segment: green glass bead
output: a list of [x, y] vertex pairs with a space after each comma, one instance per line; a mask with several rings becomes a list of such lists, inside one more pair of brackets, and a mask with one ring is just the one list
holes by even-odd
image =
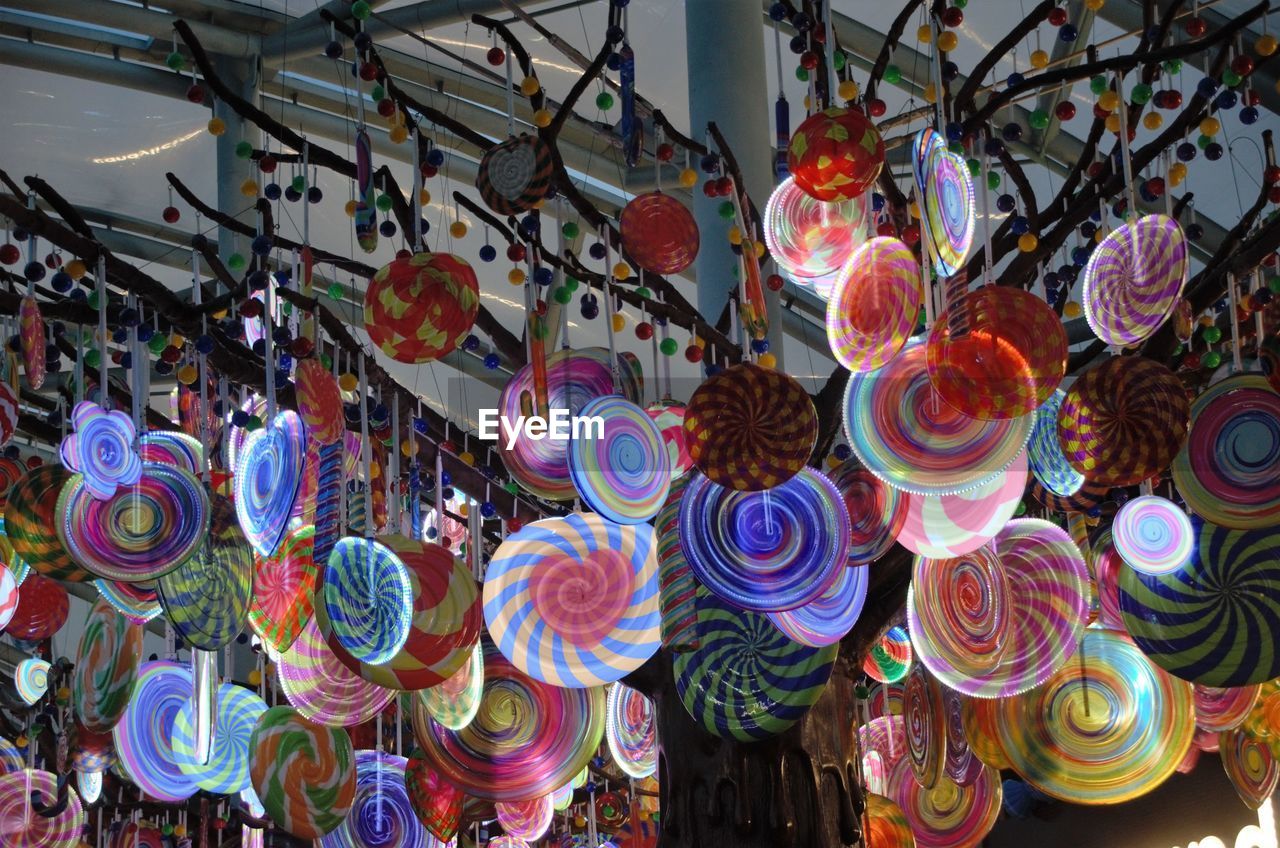
[[580, 233], [579, 225], [573, 221], [567, 221], [562, 226], [562, 233], [566, 239], [576, 239]]
[[979, 177], [981, 174], [981, 164], [979, 160], [975, 158], [971, 158], [967, 160], [967, 165], [971, 175], [971, 177]]
[[836, 51], [833, 55], [833, 63], [835, 70], [840, 71], [845, 67], [847, 60], [845, 53], [842, 51]]
[[667, 356], [673, 356], [679, 351], [679, 346], [676, 340], [672, 338], [669, 338], [662, 340], [659, 346], [661, 353]]
[[595, 101], [597, 108], [603, 111], [607, 111], [613, 107], [614, 103], [613, 95], [607, 91], [602, 91], [597, 96]]
[[307, 187], [306, 182], [306, 177], [303, 175], [297, 175], [292, 178], [291, 185], [295, 191], [301, 192], [305, 191]]
[[330, 354], [326, 353], [322, 353], [319, 358], [321, 363], [327, 370], [332, 368], [332, 358]]
[[249, 159], [252, 155], [254, 151], [253, 145], [246, 141], [239, 141], [234, 148], [234, 153], [237, 158], [244, 159]]
[[514, 495], [518, 494], [519, 490], [518, 485], [514, 482], [507, 482], [503, 487], [504, 491], [505, 491], [509, 494]]
[[1036, 109], [1029, 115], [1029, 124], [1034, 129], [1042, 130], [1048, 127], [1050, 118], [1048, 112], [1042, 109]]
[[285, 302], [281, 307], [283, 315], [288, 316], [292, 314], [293, 308], [293, 303]]
[[1167, 74], [1175, 75], [1181, 72], [1182, 68], [1182, 61], [1179, 59], [1170, 59], [1161, 64], [1163, 69]]
[[991, 190], [995, 190], [1000, 186], [1002, 178], [1000, 173], [993, 171], [989, 171], [987, 177], [988, 188]]
[[955, 0], [952, 4], [955, 8], [964, 10], [967, 6], [967, 0]]
[[393, 205], [393, 201], [390, 195], [383, 193], [376, 198], [375, 205], [379, 212], [386, 212], [390, 211]]
[[641, 298], [646, 299], [652, 299], [652, 291], [647, 287], [641, 286], [636, 288], [636, 295]]
[[579, 280], [571, 276], [566, 276], [564, 283], [564, 287], [568, 289], [571, 292], [575, 292], [578, 288], [580, 284]]
[[722, 219], [731, 220], [735, 218], [735, 209], [734, 204], [730, 201], [724, 201], [719, 204], [717, 212]]
[[1208, 369], [1216, 369], [1221, 365], [1222, 357], [1220, 353], [1216, 351], [1211, 351], [1204, 354], [1201, 359], [1202, 366]]
[[1153, 91], [1150, 85], [1139, 83], [1133, 89], [1131, 93], [1131, 98], [1132, 102], [1138, 105], [1144, 105], [1150, 101], [1153, 95]]
[[97, 291], [95, 290], [89, 293], [86, 299], [86, 304], [92, 308], [97, 309], [99, 304]]
[[1021, 516], [1025, 514], [1027, 510], [1027, 506], [1025, 502], [1020, 501], [1017, 505], [1015, 509], [1015, 513], [1017, 516]]
[[1213, 138], [1214, 137], [1202, 134], [1197, 137], [1197, 146], [1202, 150], [1206, 148], [1209, 144], [1213, 142]]
[[902, 77], [900, 68], [896, 64], [891, 64], [886, 67], [883, 78], [886, 83], [893, 84], [898, 84]]
[[567, 286], [561, 285], [554, 290], [553, 297], [556, 303], [563, 305], [570, 303], [573, 293]]
[[867, 699], [870, 695], [870, 689], [867, 685], [859, 683], [854, 686], [854, 693], [855, 697], [861, 700]]
[[168, 347], [168, 337], [160, 333], [154, 333], [147, 342], [147, 346], [151, 353], [158, 355]]
[[334, 300], [341, 300], [344, 295], [344, 291], [343, 286], [339, 283], [335, 282], [328, 286], [327, 291], [329, 297]]
[[962, 157], [965, 151], [963, 142], [958, 140], [947, 143], [949, 151]]
[[1108, 82], [1106, 77], [1102, 75], [1096, 75], [1090, 79], [1090, 90], [1095, 95], [1100, 95], [1108, 89]]
[[383, 99], [386, 95], [385, 88], [380, 84], [375, 84], [370, 91], [370, 98], [375, 102]]
[[236, 271], [242, 270], [246, 265], [246, 261], [244, 256], [238, 252], [232, 254], [228, 259], [226, 264], [229, 270]]
[[1222, 333], [1221, 329], [1215, 326], [1211, 326], [1204, 329], [1202, 335], [1204, 340], [1209, 343], [1212, 344], [1219, 342], [1222, 337]]
[[182, 54], [176, 50], [168, 54], [166, 58], [166, 64], [171, 70], [180, 71], [185, 67], [185, 60]]
[[351, 7], [351, 13], [353, 18], [362, 21], [367, 20], [371, 14], [371, 5], [365, 0], [357, 0]]
[[86, 351], [85, 356], [85, 365], [89, 368], [99, 368], [101, 364], [101, 354], [99, 350], [95, 348], [93, 348]]
[[1280, 294], [1280, 276], [1272, 276], [1267, 281], [1268, 288], [1275, 294]]
[[807, 69], [802, 66], [797, 66], [795, 70], [796, 79], [802, 82], [807, 82], [809, 78], [809, 73]]
[[257, 415], [251, 415], [249, 418], [245, 430], [253, 431], [263, 428], [263, 421], [261, 417]]
[[1223, 83], [1228, 87], [1234, 88], [1242, 82], [1242, 76], [1229, 68], [1223, 75]]

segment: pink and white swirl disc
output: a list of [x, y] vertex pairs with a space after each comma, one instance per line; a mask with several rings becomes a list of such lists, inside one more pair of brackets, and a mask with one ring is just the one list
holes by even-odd
[[989, 481], [973, 489], [946, 495], [913, 495], [908, 499], [906, 520], [896, 539], [902, 546], [919, 555], [938, 559], [959, 556], [972, 552], [994, 538], [1013, 516], [1025, 490], [1028, 470], [1026, 450], [1022, 450], [1008, 468]]
[[1117, 512], [1112, 527], [1112, 538], [1114, 546], [1126, 563], [1136, 571], [1150, 575], [1165, 575], [1181, 569], [1192, 556], [1196, 537], [1189, 518], [1183, 510], [1167, 499], [1152, 494], [1131, 499]]

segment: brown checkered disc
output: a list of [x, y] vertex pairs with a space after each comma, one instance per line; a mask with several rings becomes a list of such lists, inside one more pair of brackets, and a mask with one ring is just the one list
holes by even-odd
[[700, 244], [699, 230], [693, 216], [680, 201], [659, 191], [639, 195], [626, 204], [620, 218], [620, 229], [625, 252], [643, 269], [660, 274], [673, 274], [684, 270], [695, 260]]
[[1116, 356], [1082, 375], [1069, 389], [1059, 410], [1058, 433], [1066, 460], [1089, 481], [1098, 485], [1127, 486], [1142, 482], [1170, 465], [1185, 439], [1189, 428], [1190, 404], [1180, 380], [1164, 366], [1147, 358]]
[[552, 157], [548, 146], [535, 136], [522, 135], [497, 145], [484, 153], [478, 168], [476, 186], [486, 204], [497, 213], [504, 215], [517, 215], [532, 209], [547, 193], [552, 175]]
[[739, 491], [762, 491], [786, 482], [804, 467], [814, 447], [817, 434], [816, 410], [809, 396], [795, 379], [785, 374], [749, 362], [733, 366], [707, 379], [694, 393], [685, 412], [684, 426], [689, 453], [697, 468], [717, 484]]

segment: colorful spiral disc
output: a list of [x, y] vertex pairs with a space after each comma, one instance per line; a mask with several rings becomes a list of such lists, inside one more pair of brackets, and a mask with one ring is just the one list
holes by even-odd
[[1164, 215], [1146, 215], [1135, 221], [1119, 225], [1108, 234], [1091, 254], [1085, 270], [1082, 300], [1085, 316], [1095, 335], [1109, 345], [1126, 346], [1142, 341], [1156, 331], [1173, 312], [1188, 279], [1190, 264], [1190, 253], [1181, 225], [1174, 219]]
[[862, 757], [862, 764], [868, 791], [872, 793], [883, 793], [889, 791], [891, 778], [897, 767], [908, 756], [904, 717], [896, 714], [873, 719], [857, 728], [858, 749]]
[[957, 558], [941, 559], [916, 557], [907, 599], [908, 628], [916, 656], [943, 684], [962, 692], [972, 691], [982, 677], [991, 673], [1000, 665], [1010, 641], [1015, 617], [1021, 613], [1014, 606], [1011, 582], [995, 552], [985, 546]]
[[521, 801], [500, 801], [495, 803], [496, 816], [506, 835], [527, 841], [540, 839], [550, 827], [555, 813], [549, 795], [542, 795], [532, 799]]
[[405, 782], [410, 804], [418, 818], [431, 837], [437, 840], [450, 840], [454, 838], [460, 826], [464, 803], [464, 796], [462, 791], [451, 785], [434, 770], [421, 748], [416, 748], [408, 759], [405, 771]]
[[319, 570], [314, 560], [315, 542], [315, 527], [295, 524], [287, 533], [271, 557], [255, 557], [252, 598], [247, 614], [248, 621], [254, 632], [274, 651], [278, 653], [290, 647], [308, 622], [312, 620]]
[[1260, 699], [1261, 689], [1256, 685], [1222, 688], [1193, 684], [1193, 688], [1196, 724], [1201, 729], [1214, 732], [1232, 730], [1244, 722]]
[[97, 577], [124, 582], [149, 582], [177, 568], [191, 557], [208, 535], [211, 520], [209, 498], [202, 483], [193, 474], [171, 465], [144, 463], [140, 478], [133, 486], [120, 486], [110, 498], [100, 500], [91, 494], [80, 475], [71, 478], [57, 501], [62, 520], [58, 525], [58, 535], [74, 560]]
[[1119, 591], [1119, 578], [1126, 565], [1112, 542], [1111, 533], [1107, 529], [1094, 542], [1093, 569], [1098, 608], [1098, 621], [1102, 626], [1112, 629], [1121, 630], [1125, 629], [1120, 608]]
[[866, 829], [864, 836], [867, 845], [877, 848], [915, 848], [916, 842], [908, 820], [899, 806], [884, 795], [869, 793], [866, 797], [865, 825]]
[[164, 611], [160, 603], [158, 594], [153, 584], [145, 583], [127, 583], [100, 579], [93, 582], [99, 594], [119, 612], [136, 624], [145, 624], [162, 615]]
[[669, 492], [672, 472], [665, 442], [656, 424], [644, 410], [620, 396], [607, 396], [588, 402], [578, 414], [583, 419], [599, 419], [599, 431], [590, 424], [573, 433], [569, 442], [568, 458], [571, 479], [587, 507], [615, 523], [632, 524], [650, 521], [661, 507]]
[[69, 597], [65, 588], [57, 581], [40, 574], [33, 574], [22, 584], [16, 605], [5, 631], [13, 638], [27, 642], [39, 642], [50, 638], [60, 630], [67, 621], [70, 605]]
[[[7, 848], [75, 848], [81, 844], [81, 834], [87, 822], [80, 798], [74, 792], [67, 791], [65, 806], [56, 803], [59, 795], [59, 777], [52, 773], [37, 769], [23, 769], [0, 776], [0, 843]], [[62, 808], [51, 816], [42, 815], [35, 807], [36, 801], [43, 807]]]
[[156, 590], [166, 616], [183, 639], [194, 647], [205, 650], [215, 650], [226, 645], [244, 629], [253, 589], [254, 569], [252, 552], [239, 526], [230, 499], [214, 495], [211, 499], [211, 517], [209, 534], [192, 555], [177, 568], [157, 579]]
[[652, 528], [645, 524], [619, 525], [593, 514], [572, 514], [567, 517], [535, 521], [507, 537], [494, 554], [487, 569], [483, 593], [483, 611], [489, 633], [502, 653], [520, 670], [538, 680], [558, 686], [578, 688], [610, 683], [642, 665], [661, 645], [656, 541]]
[[1090, 482], [1110, 486], [1136, 485], [1169, 466], [1183, 445], [1189, 426], [1190, 406], [1180, 380], [1164, 366], [1149, 358], [1116, 356], [1086, 372], [1074, 382], [1063, 401], [1059, 412], [1058, 433], [1066, 460]]
[[944, 708], [946, 715], [946, 741], [943, 766], [944, 775], [962, 786], [969, 786], [980, 777], [984, 764], [971, 748], [966, 736], [964, 720], [964, 696], [945, 686], [942, 691]]
[[680, 273], [692, 264], [697, 255], [700, 244], [699, 230], [693, 214], [676, 198], [658, 190], [638, 195], [625, 204], [619, 219], [619, 230], [626, 253], [637, 265], [653, 273], [667, 275]]
[[685, 487], [690, 479], [688, 475], [673, 482], [668, 498], [656, 517], [654, 525], [657, 536], [659, 571], [659, 597], [661, 617], [661, 634], [664, 647], [676, 652], [692, 650], [698, 646], [696, 597], [699, 587], [685, 556], [679, 538], [679, 509]]
[[375, 666], [386, 664], [403, 648], [410, 632], [413, 602], [409, 571], [392, 550], [373, 539], [347, 536], [339, 540], [330, 554], [321, 583], [321, 602], [315, 605], [316, 621], [321, 631], [357, 662]]
[[841, 494], [848, 514], [851, 533], [849, 564], [853, 566], [865, 565], [876, 561], [892, 547], [906, 521], [908, 504], [912, 496], [890, 485], [868, 470], [856, 458], [851, 457], [835, 469], [831, 480]]
[[180, 769], [202, 789], [219, 795], [235, 794], [250, 786], [250, 739], [259, 719], [267, 710], [267, 704], [254, 692], [234, 684], [223, 684], [217, 688], [216, 705], [217, 715], [212, 734], [212, 745], [204, 762], [197, 754], [195, 710], [193, 702], [188, 702], [174, 718], [172, 745], [174, 757]]
[[165, 803], [174, 803], [184, 800], [194, 794], [198, 787], [179, 767], [172, 745], [173, 723], [178, 713], [190, 700], [193, 684], [192, 677], [186, 666], [173, 661], [162, 660], [142, 663], [129, 704], [120, 720], [113, 729], [113, 738], [119, 763], [131, 781], [152, 798]]
[[1193, 515], [1194, 551], [1184, 566], [1168, 574], [1146, 575], [1132, 569], [1122, 570], [1119, 581], [1120, 607], [1126, 629], [1152, 662], [1179, 678], [1211, 686], [1228, 687], [1262, 683], [1280, 676], [1280, 655], [1274, 635], [1280, 632], [1280, 598], [1273, 588], [1280, 577], [1280, 526], [1246, 531], [1221, 528]]
[[671, 478], [673, 482], [682, 477], [693, 467], [693, 461], [688, 452], [683, 424], [686, 409], [684, 405], [673, 401], [663, 400], [650, 404], [646, 409], [646, 413], [653, 421], [664, 441], [671, 470]]
[[485, 684], [480, 708], [474, 720], [460, 731], [449, 730], [433, 720], [420, 703], [415, 705], [413, 717], [415, 735], [429, 762], [446, 780], [473, 797], [489, 800], [519, 800], [544, 795], [565, 784], [586, 767], [603, 740], [606, 710], [604, 689], [600, 687], [567, 689], [542, 683], [523, 673], [489, 643], [484, 650]]
[[905, 627], [893, 625], [872, 646], [864, 659], [862, 669], [867, 676], [879, 682], [889, 684], [898, 682], [905, 678], [911, 666], [913, 654], [910, 637]]
[[500, 215], [519, 215], [534, 207], [548, 192], [554, 172], [550, 147], [538, 135], [522, 134], [495, 145], [484, 153], [477, 172], [476, 186], [482, 198], [488, 206]]
[[942, 777], [947, 741], [947, 718], [941, 687], [923, 665], [916, 664], [907, 676], [904, 687], [903, 715], [908, 760], [915, 780], [925, 789], [933, 789]]
[[766, 612], [792, 610], [816, 600], [829, 589], [847, 563], [850, 537], [841, 495], [824, 475], [806, 467], [788, 481], [763, 492], [744, 492], [728, 489], [699, 474], [690, 478], [681, 500], [679, 532], [682, 549], [696, 578], [702, 585], [725, 600], [744, 609]]
[[12, 571], [4, 565], [0, 563], [0, 631], [4, 630], [16, 611], [19, 599], [19, 587]]
[[827, 337], [832, 354], [839, 364], [856, 373], [865, 373], [881, 368], [900, 353], [916, 325], [924, 295], [919, 264], [908, 247], [896, 238], [874, 237], [858, 248], [839, 278], [827, 304], [826, 317]]
[[773, 488], [792, 478], [807, 464], [817, 436], [817, 419], [813, 401], [797, 380], [782, 372], [745, 361], [719, 372], [705, 380], [692, 395], [686, 410], [684, 425], [689, 453], [698, 469], [715, 483], [739, 491], [760, 491]]
[[431, 848], [432, 839], [419, 821], [410, 802], [405, 783], [406, 758], [374, 750], [357, 750], [355, 754], [355, 776], [356, 790], [352, 809], [345, 819], [335, 830], [320, 837], [320, 848]]
[[860, 616], [866, 599], [869, 569], [865, 566], [847, 566], [837, 570], [837, 577], [824, 593], [814, 600], [794, 609], [767, 613], [769, 620], [792, 640], [809, 647], [822, 647], [838, 643], [852, 628]]
[[332, 727], [346, 727], [364, 723], [382, 711], [395, 697], [395, 692], [368, 682], [349, 670], [335, 655], [321, 634], [315, 620], [310, 619], [290, 648], [281, 653], [277, 666], [280, 685], [288, 701], [304, 716], [316, 722]]
[[1010, 630], [998, 665], [987, 673], [967, 680], [953, 676], [947, 684], [970, 697], [1005, 698], [1038, 686], [1064, 664], [1074, 654], [1089, 608], [1089, 576], [1084, 558], [1066, 531], [1047, 521], [1039, 519], [1014, 519], [994, 540], [995, 552], [1008, 580], [1010, 595]]
[[939, 276], [949, 276], [958, 272], [964, 265], [971, 247], [975, 228], [975, 198], [972, 176], [964, 157], [951, 151], [944, 145], [932, 145], [921, 206], [926, 226], [928, 252]]
[[990, 285], [971, 291], [943, 311], [933, 326], [926, 345], [929, 381], [942, 400], [963, 414], [983, 420], [1019, 418], [1035, 410], [1053, 394], [1066, 375], [1068, 343], [1061, 319], [1043, 298], [1018, 288]]
[[28, 658], [18, 661], [12, 676], [13, 686], [20, 700], [28, 706], [34, 706], [47, 694], [49, 683], [49, 674], [52, 666], [50, 662], [35, 658]]
[[810, 288], [825, 300], [854, 252], [864, 242], [870, 206], [865, 195], [838, 202], [819, 201], [798, 187], [793, 178], [788, 177], [774, 189], [766, 205], [763, 223], [764, 238], [770, 254], [781, 272], [798, 285]]
[[483, 651], [478, 640], [469, 651], [469, 659], [452, 675], [440, 683], [417, 692], [418, 699], [434, 720], [449, 730], [462, 730], [473, 720], [479, 708], [484, 680]]
[[1067, 393], [1058, 388], [1034, 413], [1034, 424], [1027, 450], [1030, 468], [1037, 481], [1054, 495], [1068, 497], [1077, 494], [1085, 483], [1085, 478], [1066, 460], [1058, 434], [1058, 413]]
[[139, 438], [138, 455], [142, 461], [176, 466], [200, 477], [204, 469], [204, 449], [202, 443], [194, 437], [182, 432], [157, 430], [142, 434]]
[[95, 733], [108, 733], [119, 722], [130, 702], [138, 676], [143, 652], [143, 628], [116, 611], [105, 599], [99, 598], [89, 611], [79, 645], [72, 677], [71, 698], [77, 720], [83, 728]]
[[1028, 441], [1032, 423], [1030, 416], [1009, 420], [985, 421], [968, 417], [940, 400], [930, 386], [926, 369], [926, 345], [915, 339], [883, 369], [869, 374], [855, 374], [850, 380], [844, 400], [845, 432], [853, 451], [867, 468], [890, 484], [913, 494], [940, 495], [955, 493], [987, 483], [1013, 463]]
[[899, 762], [890, 778], [891, 796], [903, 812], [915, 836], [917, 848], [978, 848], [994, 826], [1000, 814], [1003, 794], [999, 773], [991, 768], [984, 768], [976, 781], [968, 786], [960, 786], [948, 778], [940, 778], [932, 789], [923, 788], [909, 772], [907, 760]]
[[142, 463], [135, 448], [136, 431], [131, 417], [120, 410], [107, 410], [92, 402], [82, 401], [73, 408], [70, 422], [76, 431], [65, 436], [58, 450], [64, 466], [80, 474], [85, 487], [92, 497], [105, 500], [115, 494], [118, 486], [130, 486], [137, 483], [142, 471]]
[[1217, 525], [1234, 529], [1261, 529], [1280, 522], [1280, 396], [1261, 375], [1243, 374], [1227, 378], [1205, 390], [1191, 405], [1189, 436], [1170, 466], [1175, 484], [1190, 510]]
[[1192, 555], [1195, 538], [1190, 519], [1182, 509], [1167, 499], [1151, 494], [1128, 500], [1117, 512], [1111, 528], [1113, 543], [1117, 552], [1131, 568], [1148, 575], [1164, 575], [1177, 571], [1185, 565]]
[[1022, 451], [1010, 466], [987, 482], [959, 493], [946, 495], [909, 495], [905, 520], [897, 538], [900, 545], [918, 555], [934, 558], [960, 557], [987, 544], [1013, 516], [1019, 505], [1026, 487], [1027, 471], [1026, 451]]
[[837, 645], [813, 649], [790, 640], [761, 614], [737, 609], [709, 594], [698, 597], [702, 641], [699, 649], [674, 656], [673, 669], [677, 691], [688, 713], [709, 732], [724, 738], [752, 741], [779, 734], [794, 724], [815, 703], [825, 689], [835, 663]]
[[1191, 686], [1154, 667], [1122, 632], [1092, 628], [1083, 632], [1077, 660], [1063, 666], [1038, 689], [998, 702], [998, 727], [1001, 745], [1016, 771], [1031, 785], [1055, 798], [1079, 804], [1114, 804], [1142, 796], [1173, 774], [1191, 744], [1195, 729]]
[[1262, 741], [1243, 730], [1239, 729], [1220, 733], [1218, 747], [1224, 769], [1242, 802], [1251, 809], [1258, 809], [1272, 796], [1280, 780], [1280, 766], [1270, 748]]
[[290, 707], [276, 705], [259, 716], [249, 739], [249, 765], [252, 788], [268, 816], [280, 828], [302, 839], [314, 839], [333, 831], [345, 821], [353, 806], [356, 792], [355, 755], [350, 738], [344, 730], [315, 724]]
[[288, 519], [293, 510], [301, 482], [306, 449], [304, 426], [298, 414], [284, 409], [266, 426], [252, 432], [242, 447], [235, 468], [234, 486], [237, 515], [246, 538], [259, 556], [268, 557], [276, 551], [288, 528]]
[[61, 464], [47, 463], [28, 472], [8, 489], [4, 515], [4, 531], [15, 554], [21, 562], [38, 572], [53, 579], [74, 582], [90, 580], [94, 577], [71, 557], [60, 537], [58, 528], [65, 513], [59, 509], [59, 497], [64, 487], [74, 475]]
[[654, 704], [647, 696], [621, 683], [614, 683], [610, 689], [607, 701], [606, 731], [605, 735], [614, 764], [631, 778], [640, 779], [654, 774], [657, 768], [656, 711]]

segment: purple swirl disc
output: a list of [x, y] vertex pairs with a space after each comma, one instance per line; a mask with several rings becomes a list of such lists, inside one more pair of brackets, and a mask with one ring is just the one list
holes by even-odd
[[1189, 518], [1184, 511], [1167, 499], [1151, 494], [1128, 500], [1115, 515], [1111, 530], [1113, 543], [1118, 553], [1131, 568], [1148, 575], [1163, 575], [1172, 573], [1183, 567], [1192, 556], [1196, 537]]
[[306, 624], [294, 643], [280, 654], [277, 669], [280, 685], [288, 702], [308, 719], [332, 727], [344, 727], [362, 724], [377, 715], [395, 698], [396, 692], [366, 681], [346, 667], [325, 641], [313, 617]]
[[304, 426], [301, 419], [294, 411], [279, 411], [269, 425], [253, 432], [244, 443], [235, 469], [234, 488], [237, 517], [246, 538], [260, 557], [271, 557], [288, 530], [288, 520], [294, 508], [302, 481], [306, 451]]
[[1247, 719], [1261, 697], [1261, 686], [1256, 684], [1236, 687], [1220, 688], [1193, 683], [1193, 695], [1197, 725], [1202, 731], [1219, 732], [1233, 730]]
[[851, 536], [849, 565], [854, 566], [865, 565], [876, 561], [890, 549], [900, 533], [907, 519], [909, 503], [912, 496], [890, 485], [868, 470], [855, 458], [851, 457], [836, 469], [832, 482], [841, 493], [849, 518]]
[[355, 752], [356, 770], [356, 789], [353, 807], [341, 825], [335, 830], [320, 837], [319, 844], [322, 848], [430, 848], [434, 842], [418, 819], [410, 802], [405, 782], [406, 758], [371, 750], [359, 750]]
[[612, 685], [607, 699], [605, 736], [615, 765], [631, 778], [641, 779], [655, 774], [657, 768], [656, 709], [652, 701], [642, 693], [619, 682]]
[[194, 780], [182, 771], [173, 749], [173, 725], [178, 714], [189, 701], [193, 690], [192, 675], [186, 666], [173, 661], [162, 660], [143, 663], [134, 686], [131, 699], [121, 719], [112, 730], [118, 762], [131, 781], [150, 797], [165, 803], [176, 803], [190, 797], [198, 788]]
[[985, 766], [975, 781], [967, 786], [961, 786], [946, 778], [939, 779], [939, 784], [932, 789], [923, 788], [910, 772], [906, 760], [900, 760], [889, 778], [891, 797], [902, 810], [916, 838], [916, 848], [979, 848], [998, 820], [1002, 803], [1002, 787], [999, 771]]
[[663, 436], [652, 418], [640, 407], [620, 396], [611, 395], [588, 402], [578, 414], [578, 420], [585, 421], [585, 426], [574, 426], [569, 442], [568, 456], [570, 476], [585, 505], [614, 523], [631, 524], [646, 522], [654, 517], [666, 499], [672, 479], [671, 463]]
[[139, 455], [143, 462], [151, 462], [174, 465], [198, 476], [202, 474], [204, 467], [204, 447], [195, 437], [178, 431], [162, 431], [158, 430], [145, 433], [139, 439]]
[[836, 580], [818, 598], [792, 610], [766, 613], [769, 620], [792, 640], [810, 647], [823, 647], [838, 643], [852, 628], [860, 616], [866, 599], [869, 567], [865, 566], [847, 566], [838, 570]]
[[872, 719], [858, 728], [858, 749], [861, 753], [863, 770], [866, 777], [869, 791], [882, 794], [889, 789], [889, 778], [908, 753], [905, 723], [903, 715], [895, 714]]
[[1047, 521], [1028, 518], [1012, 520], [993, 542], [996, 554], [1008, 580], [1010, 593], [1011, 627], [999, 664], [988, 673], [974, 678], [950, 680], [949, 685], [966, 695], [979, 698], [1003, 698], [1026, 691], [1044, 682], [1075, 653], [1089, 609], [1089, 575], [1083, 556], [1066, 531]]
[[962, 269], [971, 247], [975, 228], [975, 195], [973, 181], [965, 159], [942, 145], [933, 145], [930, 151], [929, 164], [921, 211], [927, 237], [928, 252], [940, 278], [953, 275]]
[[136, 431], [133, 422], [126, 413], [116, 410], [106, 410], [92, 402], [82, 401], [72, 410], [71, 423], [75, 431], [64, 438], [60, 446], [60, 455], [63, 465], [81, 474], [86, 489], [92, 497], [103, 500], [110, 498], [116, 491], [118, 486], [130, 486], [137, 483], [142, 471], [142, 463], [135, 448]]
[[1086, 319], [1098, 338], [1110, 345], [1127, 346], [1144, 340], [1158, 329], [1174, 311], [1189, 276], [1190, 254], [1182, 228], [1176, 220], [1164, 215], [1146, 215], [1133, 222], [1122, 224], [1108, 234], [1090, 256], [1085, 272], [1082, 299]]
[[100, 500], [91, 495], [82, 475], [73, 476], [58, 497], [58, 535], [73, 559], [86, 570], [101, 578], [129, 583], [149, 582], [174, 570], [191, 557], [209, 533], [212, 509], [205, 488], [192, 474], [174, 466], [144, 462], [141, 475], [135, 485], [119, 487], [109, 499]]
[[[58, 803], [60, 777], [50, 772], [38, 769], [22, 769], [0, 776], [0, 844], [7, 848], [75, 848], [86, 843], [81, 842], [80, 837], [86, 823], [86, 817], [81, 800], [74, 791], [68, 790], [65, 804]], [[38, 812], [34, 805], [37, 799], [42, 806], [51, 807], [56, 811], [48, 815]]]
[[770, 195], [763, 218], [763, 229], [766, 246], [782, 273], [796, 284], [810, 288], [822, 298], [829, 297], [831, 289], [852, 255], [865, 239], [869, 210], [867, 197], [863, 195], [845, 201], [829, 202], [816, 199], [797, 186], [793, 178], [788, 177]]
[[841, 494], [824, 475], [807, 467], [783, 484], [757, 493], [727, 489], [698, 473], [687, 483], [681, 503], [679, 522], [680, 543], [696, 579], [710, 591], [742, 609], [764, 612], [790, 611], [820, 598], [847, 564], [851, 536]]
[[943, 687], [942, 691], [944, 708], [946, 716], [946, 742], [943, 766], [944, 774], [960, 786], [972, 785], [980, 776], [985, 764], [971, 750], [965, 732], [964, 721], [963, 696], [949, 687]]

